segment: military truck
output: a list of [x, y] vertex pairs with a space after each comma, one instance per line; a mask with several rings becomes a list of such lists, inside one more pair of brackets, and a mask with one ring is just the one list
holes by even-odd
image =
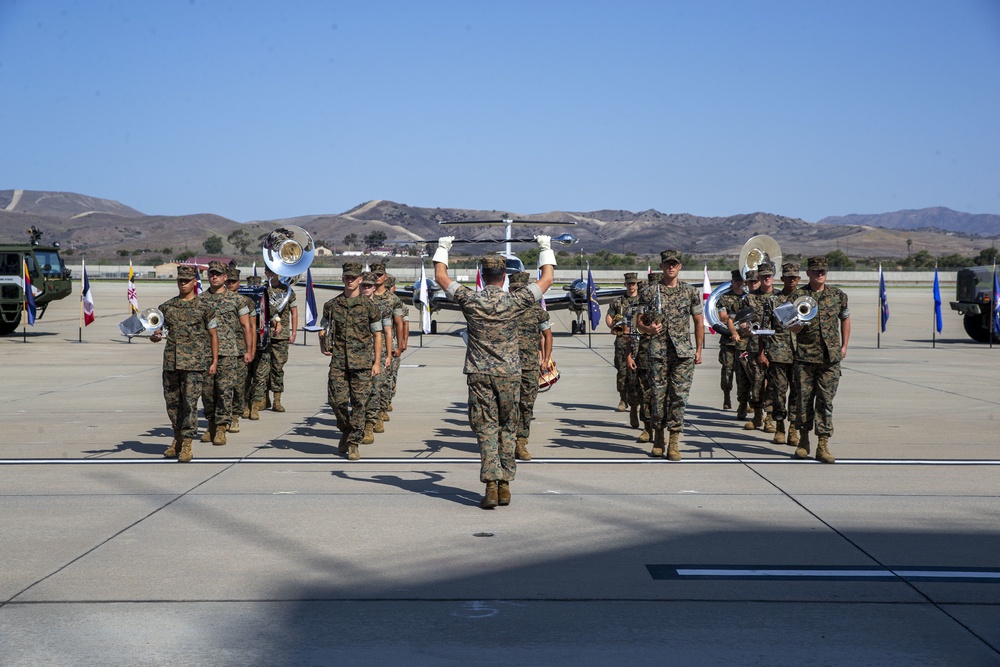
[[[952, 309], [963, 315], [963, 323], [966, 332], [974, 341], [988, 343], [990, 339], [991, 318], [993, 310], [993, 266], [981, 266], [959, 270], [957, 277], [956, 301], [950, 303]], [[994, 342], [1000, 342], [1000, 332], [994, 332], [993, 337]]]
[[41, 318], [49, 303], [69, 296], [72, 290], [71, 271], [67, 269], [59, 254], [59, 244], [44, 245], [40, 241], [42, 233], [32, 226], [28, 231], [29, 243], [0, 244], [0, 335], [6, 335], [15, 331], [20, 325], [25, 301], [23, 277], [24, 265], [27, 264], [29, 276], [35, 292], [36, 318]]

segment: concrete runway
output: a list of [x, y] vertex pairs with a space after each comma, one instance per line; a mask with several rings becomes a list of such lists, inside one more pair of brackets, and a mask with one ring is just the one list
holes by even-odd
[[[945, 311], [945, 329], [932, 348], [930, 287], [891, 290], [892, 319], [876, 348], [876, 289], [850, 287], [853, 333], [835, 406], [834, 466], [791, 459], [791, 450], [721, 411], [717, 339], [712, 337], [696, 374], [680, 463], [649, 459], [616, 405], [611, 336], [569, 336], [569, 317], [558, 315], [554, 355], [563, 379], [538, 401], [530, 448], [536, 460], [520, 464], [510, 507], [479, 510], [478, 451], [467, 424], [461, 323], [442, 312], [438, 337], [412, 334], [390, 423], [355, 463], [335, 453], [339, 434], [325, 399], [326, 362], [312, 333], [293, 347], [286, 373], [285, 414], [266, 412], [220, 447], [196, 443], [194, 461], [186, 466], [160, 457], [170, 439], [160, 385], [161, 345], [118, 337], [116, 324], [126, 316], [124, 284], [94, 283], [98, 319], [78, 341], [79, 301], [75, 296], [55, 304], [28, 334], [0, 338], [0, 557], [0, 665], [212, 665], [461, 664], [477, 661], [535, 664], [873, 664], [1000, 665], [1000, 350], [969, 341], [956, 314]], [[143, 307], [169, 299], [174, 286], [139, 284]]]

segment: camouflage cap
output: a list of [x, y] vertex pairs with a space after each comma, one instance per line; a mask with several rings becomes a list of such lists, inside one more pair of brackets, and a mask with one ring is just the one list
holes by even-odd
[[494, 270], [506, 268], [506, 261], [505, 257], [498, 255], [488, 255], [481, 258], [480, 262], [483, 269], [489, 269]]
[[648, 284], [648, 280], [639, 280], [637, 284], [638, 289], [641, 290], [645, 288]]
[[758, 272], [755, 270], [747, 270], [744, 276], [744, 279], [746, 282], [757, 281], [759, 280]]
[[743, 277], [742, 273], [739, 269], [735, 269], [731, 271], [731, 279], [735, 281], [743, 281]]
[[386, 268], [384, 262], [376, 262], [371, 265], [371, 271], [374, 275], [379, 276], [386, 274]]
[[229, 267], [227, 270], [227, 280], [240, 280], [241, 276], [241, 270], [236, 267]]
[[224, 275], [228, 273], [228, 269], [227, 265], [222, 262], [218, 260], [214, 260], [209, 262], [208, 267], [208, 272], [209, 274], [213, 273], [224, 274]]
[[363, 272], [361, 275], [361, 286], [375, 286], [377, 282], [375, 274], [370, 271], [368, 272]]
[[786, 263], [782, 265], [782, 272], [781, 277], [800, 277], [799, 269], [799, 265], [795, 263]]
[[661, 252], [660, 257], [661, 264], [670, 261], [675, 261], [681, 264], [681, 254], [679, 250], [673, 249], [669, 249]]
[[386, 278], [384, 284], [384, 285], [388, 290], [395, 286], [396, 278], [390, 274], [386, 274]]
[[769, 261], [768, 263], [764, 263], [758, 266], [757, 272], [759, 277], [762, 278], [774, 275], [774, 271], [773, 266]]
[[828, 270], [828, 258], [825, 256], [816, 256], [808, 259], [808, 270]]
[[660, 282], [662, 279], [662, 272], [650, 272], [649, 275], [649, 283], [651, 284]]
[[191, 280], [198, 277], [198, 271], [196, 266], [188, 264], [182, 264], [177, 266], [177, 279]]
[[349, 276], [353, 277], [362, 276], [362, 267], [360, 263], [356, 262], [345, 262], [342, 267], [342, 275], [345, 277]]
[[517, 272], [509, 276], [509, 284], [511, 288], [520, 288], [525, 286], [529, 283], [530, 277], [527, 272]]
[[638, 280], [637, 276], [637, 272], [628, 272], [624, 274], [624, 283], [636, 283]]

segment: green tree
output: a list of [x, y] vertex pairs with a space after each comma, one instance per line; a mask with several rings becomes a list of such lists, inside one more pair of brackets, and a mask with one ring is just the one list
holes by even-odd
[[831, 252], [826, 255], [829, 264], [832, 269], [850, 270], [855, 268], [855, 263], [842, 251], [838, 249]]
[[[238, 229], [228, 235], [227, 240], [243, 255], [249, 254], [251, 246], [254, 244], [251, 236], [243, 229]], [[220, 246], [220, 253], [221, 251], [221, 244]]]
[[195, 252], [189, 249], [185, 249], [178, 254], [177, 259], [180, 261], [184, 261], [189, 259], [195, 256], [196, 254]]
[[387, 235], [383, 231], [377, 230], [370, 233], [364, 237], [364, 241], [366, 248], [376, 248], [382, 246], [387, 239]]
[[223, 244], [223, 240], [219, 235], [214, 235], [203, 241], [203, 246], [206, 253], [210, 255], [216, 255], [222, 253]]
[[358, 239], [357, 234], [353, 233], [349, 233], [344, 237], [343, 242], [344, 246], [350, 249], [356, 244]]
[[993, 247], [982, 249], [976, 257], [972, 261], [973, 266], [987, 266], [992, 264], [997, 261], [998, 253], [997, 248]]

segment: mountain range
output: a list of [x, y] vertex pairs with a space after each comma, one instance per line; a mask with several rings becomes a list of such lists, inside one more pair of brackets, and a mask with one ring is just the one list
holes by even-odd
[[[339, 250], [350, 233], [360, 238], [379, 230], [390, 240], [433, 240], [445, 233], [438, 223], [445, 220], [495, 219], [504, 216], [541, 222], [571, 220], [578, 224], [572, 231], [582, 250], [652, 255], [669, 246], [697, 256], [736, 256], [748, 238], [763, 233], [777, 239], [785, 254], [816, 255], [838, 249], [854, 257], [898, 258], [924, 249], [936, 257], [954, 253], [971, 257], [992, 244], [991, 238], [1000, 235], [1000, 216], [963, 214], [943, 207], [881, 214], [828, 217], [814, 223], [763, 211], [718, 218], [656, 211], [603, 210], [587, 212], [556, 211], [527, 215], [512, 211], [414, 207], [386, 200], [372, 200], [339, 214], [324, 214], [242, 223], [209, 213], [175, 216], [149, 215], [116, 201], [66, 192], [0, 190], [0, 239], [6, 242], [26, 240], [26, 229], [33, 225], [44, 232], [43, 242], [60, 241], [63, 247], [90, 258], [115, 258], [121, 251], [137, 255], [145, 251], [164, 255], [164, 260], [185, 250], [203, 254], [203, 242], [214, 234], [225, 240], [223, 254], [238, 254], [228, 237], [241, 229], [255, 241], [282, 223], [303, 226], [320, 243]], [[497, 238], [498, 229], [485, 226], [459, 229], [457, 235], [464, 238]], [[524, 234], [565, 232], [565, 228], [532, 227]]]

